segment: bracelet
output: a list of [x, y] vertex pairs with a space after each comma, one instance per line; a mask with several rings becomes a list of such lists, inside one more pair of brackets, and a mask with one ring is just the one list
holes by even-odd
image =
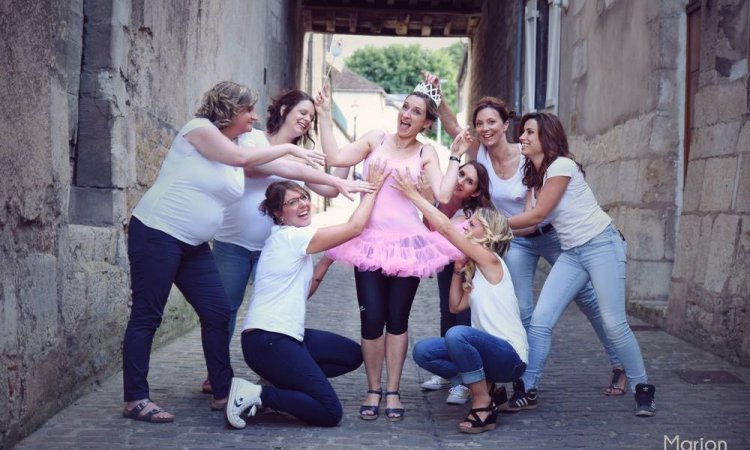
[[460, 163], [460, 157], [453, 155], [452, 154], [449, 158], [449, 161], [455, 161]]

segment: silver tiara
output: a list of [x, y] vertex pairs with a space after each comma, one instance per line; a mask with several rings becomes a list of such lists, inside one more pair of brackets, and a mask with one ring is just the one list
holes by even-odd
[[426, 83], [421, 82], [414, 88], [413, 92], [419, 92], [424, 94], [431, 98], [435, 102], [436, 106], [440, 106], [442, 99], [441, 94], [439, 88], [429, 83], [425, 84]]

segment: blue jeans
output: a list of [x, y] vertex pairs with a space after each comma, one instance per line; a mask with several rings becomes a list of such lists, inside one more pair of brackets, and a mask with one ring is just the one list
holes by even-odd
[[418, 365], [432, 373], [451, 380], [453, 385], [462, 384], [468, 385], [482, 381], [486, 379], [492, 382], [509, 382], [517, 380], [523, 373], [526, 366], [511, 345], [506, 341], [480, 330], [466, 326], [458, 325], [448, 330], [444, 338], [428, 338], [421, 340], [413, 347], [413, 358]]
[[261, 252], [248, 250], [240, 246], [215, 240], [212, 251], [230, 304], [230, 316], [228, 329], [230, 341], [235, 329], [237, 313], [243, 302], [247, 285], [251, 275], [254, 279]]
[[227, 328], [229, 317], [229, 304], [210, 249], [207, 243], [193, 246], [176, 239], [168, 234], [146, 226], [135, 217], [131, 218], [128, 235], [128, 252], [131, 274], [132, 308], [123, 343], [123, 369], [124, 401], [133, 401], [151, 397], [147, 380], [152, 342], [156, 331], [161, 322], [164, 309], [173, 283], [177, 286], [200, 318], [202, 344], [210, 381], [216, 399], [227, 397], [233, 373], [230, 362]]
[[632, 392], [636, 384], [648, 382], [643, 360], [638, 343], [627, 322], [625, 307], [625, 292], [627, 244], [611, 223], [606, 229], [586, 243], [563, 252], [553, 266], [543, 287], [531, 320], [528, 335], [530, 349], [529, 366], [523, 378], [526, 388], [536, 388], [543, 372], [543, 368], [550, 350], [552, 330], [567, 306], [581, 289], [590, 282], [596, 292], [602, 321], [607, 338], [611, 343], [624, 367]]
[[454, 265], [452, 262], [444, 266], [446, 267], [437, 274], [437, 279], [439, 291], [440, 305], [440, 336], [444, 337], [447, 331], [452, 327], [456, 325], [460, 325], [471, 326], [471, 311], [469, 308], [457, 314], [451, 313], [449, 309], [449, 295], [453, 274]]
[[242, 348], [245, 361], [251, 369], [273, 385], [262, 387], [261, 398], [262, 405], [281, 411], [287, 412], [299, 419], [313, 425], [331, 427], [337, 425], [343, 417], [342, 406], [328, 378], [339, 376], [357, 369], [362, 363], [361, 346], [350, 339], [328, 332], [306, 328], [303, 343], [283, 334], [258, 329], [242, 332]]
[[[540, 257], [544, 257], [550, 265], [554, 265], [562, 252], [560, 242], [556, 232], [553, 230], [541, 236], [525, 237], [515, 237], [511, 242], [509, 250], [503, 258], [509, 270], [519, 305], [523, 326], [528, 331], [534, 309], [533, 300], [533, 285], [538, 261]], [[622, 365], [614, 348], [608, 339], [604, 327], [595, 291], [590, 283], [585, 283], [581, 288], [573, 292], [576, 296], [575, 301], [579, 309], [585, 314], [603, 346], [612, 367], [621, 367]]]

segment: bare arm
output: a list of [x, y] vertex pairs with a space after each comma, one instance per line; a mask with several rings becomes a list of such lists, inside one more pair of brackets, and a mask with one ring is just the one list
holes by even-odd
[[334, 138], [332, 129], [333, 125], [330, 112], [330, 101], [327, 87], [317, 95], [315, 104], [318, 115], [321, 143], [328, 164], [337, 167], [350, 167], [364, 160], [369, 152], [377, 143], [382, 136], [384, 132], [375, 130], [368, 132], [359, 139], [344, 146], [339, 148]]
[[426, 173], [430, 183], [433, 187], [434, 196], [441, 204], [448, 203], [452, 196], [458, 174], [458, 168], [460, 164], [460, 158], [469, 148], [471, 138], [467, 131], [464, 131], [455, 138], [451, 146], [451, 158], [445, 175], [443, 176], [440, 170], [436, 152], [431, 146], [425, 146], [423, 154], [426, 161], [423, 169]]
[[363, 194], [360, 203], [350, 218], [346, 223], [318, 229], [307, 247], [307, 253], [310, 254], [327, 250], [343, 243], [355, 237], [361, 233], [365, 226], [368, 220], [378, 193], [388, 175], [385, 172], [385, 162], [376, 161], [369, 166], [368, 175], [368, 181], [372, 182], [376, 188], [375, 192]]
[[262, 176], [275, 175], [314, 184], [331, 186], [347, 198], [352, 199], [351, 193], [360, 192], [373, 192], [374, 186], [370, 183], [363, 181], [346, 180], [329, 174], [298, 162], [285, 159], [278, 159], [258, 166], [249, 168], [245, 168], [246, 175], [251, 177], [256, 176]]
[[[340, 191], [336, 187], [324, 184], [314, 183], [309, 183], [308, 181], [307, 185], [311, 190], [324, 197], [331, 198], [336, 197]], [[335, 167], [331, 172], [332, 176], [340, 179], [344, 182], [360, 183], [357, 181], [347, 180], [350, 168], [348, 167]], [[356, 190], [346, 189], [350, 192], [357, 192]]]
[[333, 262], [333, 260], [324, 255], [323, 256], [316, 265], [313, 272], [313, 277], [312, 281], [308, 295], [308, 299], [313, 296], [316, 291], [321, 283], [323, 279], [329, 268]]
[[559, 202], [567, 187], [571, 179], [566, 176], [555, 176], [546, 181], [543, 188], [539, 193], [535, 207], [522, 213], [509, 218], [508, 222], [512, 229], [522, 229], [528, 227], [535, 227], [544, 220]]
[[450, 220], [418, 193], [407, 169], [406, 177], [398, 173], [394, 175], [396, 182], [395, 188], [399, 189], [423, 214], [436, 230], [464, 254], [468, 258], [472, 260], [490, 282], [495, 283], [499, 282], [503, 276], [503, 271], [500, 262], [493, 252], [481, 245], [469, 239], [466, 235], [455, 228]]
[[296, 156], [304, 160], [310, 165], [319, 165], [325, 163], [325, 158], [322, 154], [290, 144], [285, 144], [266, 147], [247, 148], [239, 146], [226, 137], [215, 127], [206, 126], [192, 130], [184, 136], [205, 158], [225, 164], [238, 167], [254, 166], [268, 162], [288, 154]]
[[454, 314], [459, 313], [469, 308], [469, 296], [470, 292], [464, 291], [462, 286], [463, 278], [459, 271], [464, 266], [465, 262], [463, 261], [457, 261], [454, 265], [454, 271], [452, 276], [451, 285], [449, 293], [449, 311]]

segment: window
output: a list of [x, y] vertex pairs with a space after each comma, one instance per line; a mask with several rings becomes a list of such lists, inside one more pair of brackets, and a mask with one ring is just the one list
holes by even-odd
[[567, 8], [567, 0], [527, 0], [525, 8], [525, 66], [524, 89], [525, 94], [523, 108], [525, 112], [544, 110], [556, 112], [558, 99], [559, 79], [560, 34], [562, 10]]

